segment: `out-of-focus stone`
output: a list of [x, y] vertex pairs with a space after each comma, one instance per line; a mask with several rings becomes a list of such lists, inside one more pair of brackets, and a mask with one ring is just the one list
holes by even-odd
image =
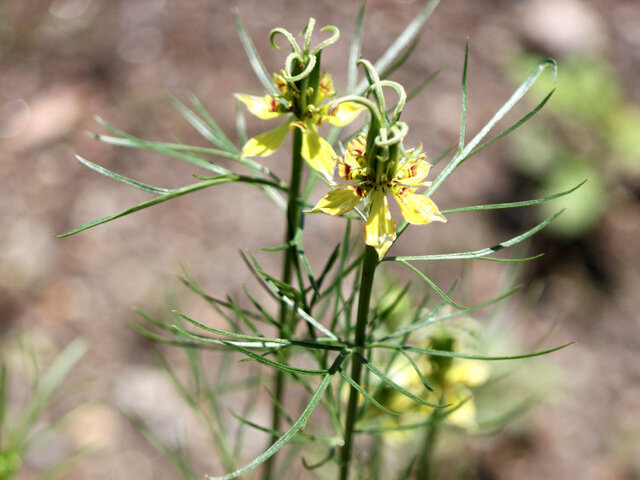
[[521, 10], [523, 33], [528, 39], [554, 55], [566, 55], [596, 51], [604, 47], [606, 40], [606, 34], [603, 22], [597, 11], [586, 2], [575, 0], [535, 0], [531, 2], [525, 2]]

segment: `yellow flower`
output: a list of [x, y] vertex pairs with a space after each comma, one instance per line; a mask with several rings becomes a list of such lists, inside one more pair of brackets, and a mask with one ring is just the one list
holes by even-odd
[[430, 167], [425, 154], [412, 155], [412, 151], [407, 152], [408, 156], [401, 159], [397, 162], [390, 162], [381, 178], [377, 178], [376, 173], [371, 170], [365, 149], [365, 136], [360, 136], [349, 143], [344, 159], [338, 158], [340, 177], [348, 183], [333, 190], [320, 200], [310, 213], [323, 212], [332, 215], [340, 215], [350, 211], [363, 199], [368, 199], [368, 216], [365, 226], [365, 242], [376, 249], [381, 260], [396, 238], [396, 226], [392, 218], [388, 203], [387, 192], [391, 194], [398, 204], [405, 220], [412, 224], [426, 224], [434, 221], [447, 222], [432, 200], [424, 195], [415, 193], [418, 187], [432, 184], [424, 180], [428, 174]]
[[335, 165], [335, 153], [331, 145], [318, 134], [318, 129], [325, 121], [335, 126], [342, 127], [352, 122], [364, 108], [359, 105], [349, 102], [319, 106], [324, 99], [335, 95], [330, 74], [323, 74], [320, 78], [317, 95], [310, 89], [306, 92], [300, 92], [293, 88], [282, 75], [274, 74], [274, 83], [281, 94], [277, 96], [265, 95], [264, 97], [240, 94], [235, 94], [236, 98], [243, 103], [251, 113], [259, 118], [267, 120], [281, 116], [290, 117], [279, 127], [250, 139], [244, 146], [241, 153], [243, 157], [260, 156], [264, 157], [273, 154], [282, 144], [289, 131], [294, 128], [299, 128], [302, 132], [302, 140], [301, 155], [310, 166], [331, 182]]

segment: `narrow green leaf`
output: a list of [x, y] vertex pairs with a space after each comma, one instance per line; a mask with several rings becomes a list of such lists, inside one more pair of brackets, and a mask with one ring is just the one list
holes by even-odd
[[426, 379], [423, 375], [418, 366], [410, 355], [404, 350], [399, 350], [402, 354], [409, 362], [420, 379], [420, 380], [423, 385], [428, 391], [433, 392], [433, 388], [429, 384]]
[[438, 176], [430, 187], [426, 190], [425, 195], [432, 196], [444, 181], [451, 175], [464, 159], [468, 157], [469, 153], [473, 151], [480, 142], [488, 133], [522, 98], [529, 90], [538, 78], [547, 67], [551, 66], [555, 80], [557, 67], [555, 61], [548, 59], [538, 64], [524, 82], [520, 85], [509, 99], [483, 127], [480, 131], [466, 146], [463, 150], [457, 153], [447, 166]]
[[246, 125], [246, 121], [243, 104], [238, 100], [236, 100], [235, 105], [235, 117], [236, 135], [240, 144], [241, 145], [245, 145], [248, 140]]
[[75, 158], [81, 163], [91, 169], [103, 175], [126, 184], [154, 194], [162, 195], [170, 192], [170, 189], [161, 188], [148, 185], [118, 174], [91, 162], [76, 154]]
[[426, 401], [416, 396], [395, 382], [389, 377], [382, 372], [365, 358], [357, 352], [356, 353], [365, 367], [372, 373], [378, 377], [384, 382], [394, 389], [416, 402], [428, 407], [437, 408], [444, 408], [450, 405], [437, 405]]
[[454, 301], [442, 290], [429, 278], [417, 268], [409, 263], [405, 257], [394, 257], [395, 261], [399, 262], [406, 266], [410, 269], [423, 280], [446, 302], [459, 310], [465, 310], [466, 307], [461, 306]]
[[349, 376], [340, 369], [339, 372], [342, 377], [355, 389], [369, 402], [382, 411], [388, 414], [393, 415], [400, 415], [400, 413], [389, 409], [385, 407], [376, 400]]
[[[259, 179], [230, 174], [228, 175], [223, 175], [172, 190], [168, 193], [139, 204], [115, 214], [100, 218], [84, 224], [79, 227], [61, 235], [56, 235], [57, 238], [62, 238], [70, 236], [91, 228], [108, 222], [175, 198], [206, 188], [217, 185], [235, 182], [256, 183], [266, 183]], [[268, 184], [275, 185], [267, 181]]]
[[457, 358], [477, 360], [492, 361], [512, 360], [529, 358], [548, 354], [565, 348], [573, 344], [575, 342], [570, 342], [563, 345], [549, 349], [541, 351], [525, 354], [506, 356], [488, 356], [482, 355], [461, 353], [448, 351], [414, 347], [405, 345], [391, 345], [379, 343], [374, 343], [369, 345], [370, 348], [401, 349], [411, 352], [434, 356], [453, 358]]
[[[423, 8], [401, 33], [394, 42], [377, 61], [374, 65], [377, 71], [384, 71], [394, 60], [402, 50], [410, 44], [417, 35], [423, 25], [438, 5], [440, 0], [429, 0]], [[357, 92], [363, 92], [367, 88], [366, 81], [361, 81], [356, 89]]]
[[538, 259], [544, 256], [544, 253], [541, 253], [530, 257], [518, 258], [501, 258], [479, 257], [477, 260], [483, 261], [509, 263], [519, 263], [531, 261]]
[[176, 468], [185, 479], [190, 480], [199, 480], [200, 476], [196, 473], [191, 465], [180, 455], [171, 448], [151, 430], [142, 419], [129, 412], [126, 416], [138, 432], [144, 437], [147, 442]]
[[268, 342], [260, 340], [258, 341], [243, 341], [227, 340], [219, 338], [214, 338], [199, 334], [194, 333], [187, 330], [174, 324], [175, 325], [171, 325], [173, 332], [187, 338], [206, 343], [223, 346], [229, 346], [243, 348], [271, 349], [284, 348], [290, 344], [283, 344], [280, 342]]
[[280, 292], [280, 289], [276, 287], [273, 277], [265, 273], [255, 258], [251, 255], [252, 261], [257, 272], [261, 275], [268, 286], [270, 286], [270, 290], [275, 294], [278, 299], [282, 301], [301, 318], [328, 337], [334, 340], [340, 340], [335, 334], [325, 327], [317, 320], [298, 306], [296, 302], [288, 296]]
[[304, 456], [302, 458], [302, 462], [305, 469], [310, 470], [314, 470], [319, 468], [323, 466], [335, 458], [336, 447], [330, 448], [328, 454], [324, 458], [313, 464], [309, 464], [306, 460]]
[[261, 319], [266, 322], [278, 328], [278, 323], [272, 315], [253, 297], [245, 286], [243, 286], [243, 290], [248, 299], [259, 312], [262, 317]]
[[414, 430], [442, 422], [447, 417], [460, 408], [470, 399], [466, 398], [456, 405], [451, 408], [434, 411], [432, 415], [427, 420], [410, 424], [402, 424], [391, 427], [377, 427], [357, 429], [355, 432], [369, 434], [382, 434], [403, 431], [409, 431]]
[[3, 440], [4, 424], [8, 400], [7, 382], [8, 373], [8, 369], [5, 363], [1, 363], [0, 366], [0, 444], [4, 444]]
[[347, 72], [347, 83], [346, 90], [347, 94], [353, 93], [357, 82], [357, 74], [358, 70], [357, 63], [360, 57], [361, 46], [366, 4], [366, 0], [361, 0], [357, 17], [354, 29], [354, 34], [350, 45]]
[[[231, 415], [243, 424], [262, 432], [279, 437], [281, 437], [287, 433], [271, 429], [250, 421], [246, 418], [241, 416], [232, 410], [230, 410]], [[333, 437], [326, 437], [314, 435], [310, 435], [299, 432], [293, 440], [292, 438], [292, 443], [299, 439], [302, 441], [310, 441], [326, 443], [334, 445], [340, 441], [340, 440]], [[293, 424], [292, 420], [290, 423]]]
[[567, 195], [575, 191], [587, 182], [587, 178], [570, 189], [556, 194], [541, 198], [524, 201], [504, 203], [494, 204], [489, 204], [457, 208], [441, 211], [442, 214], [447, 214], [483, 210], [489, 210], [513, 208], [524, 207], [541, 204]]
[[380, 73], [380, 79], [386, 79], [402, 66], [406, 61], [412, 54], [421, 40], [421, 35], [417, 35], [412, 41], [406, 50], [395, 62]]
[[[95, 117], [96, 122], [120, 138], [116, 143], [111, 137], [93, 134], [94, 138], [105, 143], [132, 148], [138, 148], [151, 150], [195, 165], [218, 174], [228, 174], [232, 172], [198, 156], [193, 154], [188, 155], [170, 147], [171, 144], [160, 142], [146, 141], [135, 137], [115, 128], [99, 117]], [[237, 157], [230, 154], [223, 155], [217, 153], [216, 155], [232, 159]], [[187, 149], [182, 148], [183, 151]]]
[[458, 152], [461, 152], [463, 150], [464, 146], [466, 127], [467, 113], [467, 70], [468, 66], [469, 44], [469, 40], [467, 37], [465, 48], [465, 53], [463, 70], [462, 79], [462, 95], [461, 114], [460, 131], [458, 147]]
[[543, 108], [555, 91], [555, 89], [550, 92], [547, 95], [538, 105], [518, 121], [486, 142], [481, 145], [472, 151], [461, 160], [461, 163], [472, 156], [476, 154], [496, 141], [502, 138], [518, 128], [525, 123], [539, 111]]
[[279, 338], [270, 338], [259, 336], [246, 335], [242, 334], [225, 331], [204, 325], [184, 314], [177, 311], [173, 311], [179, 316], [197, 327], [209, 332], [215, 333], [222, 336], [242, 340], [246, 340], [258, 342], [279, 344], [286, 345], [291, 345], [292, 341]]
[[[93, 133], [87, 133], [90, 137], [105, 144], [127, 148], [146, 148], [145, 144], [151, 144], [157, 147], [177, 151], [185, 151], [191, 153], [200, 153], [232, 159], [236, 159], [237, 155], [218, 149], [207, 147], [178, 143], [142, 140], [135, 137], [138, 141], [134, 141], [127, 138], [117, 137]], [[203, 161], [210, 166], [209, 162]]]
[[186, 119], [188, 123], [192, 125], [200, 135], [217, 147], [232, 153], [238, 153], [237, 149], [224, 135], [221, 131], [205, 121], [194, 112], [176, 98], [170, 95], [166, 95], [170, 104]]
[[[220, 143], [222, 148], [231, 152], [240, 153], [239, 149], [234, 145], [204, 107], [200, 101], [195, 95], [191, 94], [189, 97], [191, 102], [202, 119], [203, 119], [210, 130], [216, 137]], [[175, 98], [172, 99], [177, 102]]]
[[[463, 316], [471, 312], [496, 303], [510, 296], [521, 289], [521, 285], [511, 289], [498, 297], [482, 303], [448, 314], [437, 316], [439, 309], [435, 309], [422, 320], [413, 323], [405, 328], [399, 329], [376, 341], [382, 342], [408, 334], [427, 325], [443, 321], [460, 316]], [[442, 307], [445, 303], [444, 301], [441, 303]]]
[[259, 56], [251, 38], [243, 23], [241, 18], [237, 10], [233, 10], [233, 15], [236, 29], [239, 37], [253, 70], [265, 89], [271, 96], [276, 96], [280, 94], [273, 83], [271, 75], [268, 72]]
[[483, 257], [512, 246], [525, 240], [544, 228], [561, 214], [565, 209], [559, 211], [534, 227], [527, 231], [515, 237], [491, 247], [475, 251], [433, 255], [392, 257], [389, 257], [389, 260], [397, 261], [409, 266], [407, 262], [412, 261], [452, 260], [469, 259], [473, 259]]
[[84, 355], [88, 348], [84, 342], [78, 339], [72, 342], [56, 357], [37, 383], [33, 392], [29, 398], [23, 412], [17, 420], [15, 429], [12, 433], [8, 443], [19, 446], [25, 444], [29, 430], [34, 427], [47, 403], [53, 393], [60, 385], [69, 372]]
[[243, 353], [252, 359], [270, 366], [290, 374], [311, 375], [322, 375], [328, 372], [326, 369], [306, 369], [294, 367], [283, 363], [274, 361], [263, 356], [255, 353], [243, 347], [237, 343], [226, 341], [222, 342], [228, 346]]
[[256, 467], [265, 461], [293, 439], [299, 431], [303, 429], [311, 415], [315, 409], [333, 377], [333, 373], [326, 373], [306, 408], [305, 408], [300, 417], [291, 428], [263, 453], [250, 463], [232, 473], [217, 477], [206, 476], [210, 480], [227, 480], [238, 477], [248, 471]]
[[[417, 86], [410, 91], [407, 95], [407, 102], [411, 101], [414, 98], [418, 95], [438, 76], [442, 69], [438, 69], [432, 73], [424, 80]], [[434, 165], [437, 162], [433, 162]]]
[[[184, 269], [185, 276], [178, 276], [178, 279], [190, 290], [202, 298], [213, 306], [218, 306], [235, 310], [236, 306], [232, 306], [229, 301], [221, 300], [206, 293], [205, 293], [190, 274]], [[249, 316], [259, 321], [262, 317], [255, 313], [245, 309], [242, 309], [243, 315]]]

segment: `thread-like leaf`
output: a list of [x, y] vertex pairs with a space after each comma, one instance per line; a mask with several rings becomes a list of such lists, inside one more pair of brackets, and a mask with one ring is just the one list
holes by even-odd
[[131, 214], [169, 200], [197, 191], [213, 186], [218, 185], [235, 182], [266, 184], [280, 188], [279, 186], [270, 182], [259, 179], [230, 174], [210, 178], [206, 180], [172, 190], [168, 193], [139, 204], [115, 214], [103, 217], [86, 223], [66, 233], [60, 235], [56, 235], [57, 238], [62, 238], [70, 236], [91, 228]]
[[91, 169], [103, 175], [118, 181], [150, 193], [160, 195], [168, 193], [172, 191], [169, 189], [156, 187], [142, 183], [119, 174], [118, 174], [85, 159], [79, 155], [75, 155], [75, 158], [81, 163]]
[[357, 63], [360, 57], [361, 46], [366, 4], [366, 0], [361, 0], [357, 17], [354, 29], [354, 34], [350, 46], [349, 53], [349, 57], [347, 69], [347, 83], [346, 90], [347, 94], [353, 93], [357, 82], [357, 74], [358, 70]]
[[35, 389], [31, 395], [23, 412], [17, 420], [15, 429], [12, 433], [8, 443], [18, 446], [18, 448], [27, 441], [27, 433], [36, 423], [46, 404], [50, 397], [59, 386], [70, 371], [86, 352], [88, 347], [82, 340], [74, 340], [55, 358], [50, 366], [41, 377], [36, 385]]
[[[408, 334], [427, 325], [443, 321], [460, 316], [463, 316], [471, 312], [496, 303], [510, 296], [522, 288], [518, 286], [495, 298], [490, 300], [452, 313], [440, 316], [437, 316], [439, 309], [435, 309], [422, 320], [415, 322], [408, 326], [397, 330], [377, 341], [382, 342]], [[444, 301], [441, 303], [442, 307], [445, 303]]]
[[[392, 44], [378, 60], [374, 65], [377, 71], [383, 71], [396, 59], [400, 52], [412, 42], [419, 32], [423, 25], [438, 5], [440, 0], [430, 0], [401, 33]], [[367, 87], [367, 83], [363, 80], [357, 85], [356, 92], [364, 92]]]
[[354, 388], [369, 402], [382, 411], [388, 414], [393, 415], [400, 415], [400, 413], [389, 409], [385, 407], [381, 404], [372, 396], [367, 392], [348, 375], [341, 370], [340, 368], [339, 372], [342, 377]]
[[315, 409], [333, 377], [333, 373], [326, 373], [311, 399], [299, 418], [289, 430], [284, 434], [262, 454], [248, 464], [234, 472], [221, 476], [216, 477], [206, 476], [210, 480], [227, 480], [236, 478], [248, 471], [260, 465], [293, 439], [299, 431], [303, 429], [311, 415]]
[[425, 194], [431, 197], [439, 187], [468, 156], [489, 132], [522, 98], [529, 90], [545, 69], [550, 66], [553, 70], [554, 80], [557, 67], [555, 61], [548, 59], [538, 64], [524, 82], [520, 85], [509, 99], [483, 127], [477, 135], [467, 144], [463, 150], [457, 153], [447, 166], [438, 176], [427, 190]]
[[392, 260], [397, 261], [409, 266], [407, 262], [412, 261], [452, 260], [469, 259], [474, 259], [490, 255], [499, 251], [517, 244], [527, 239], [544, 228], [564, 212], [564, 208], [529, 230], [517, 236], [493, 246], [475, 251], [433, 255], [413, 256], [391, 257], [387, 260]]
[[585, 180], [568, 190], [556, 194], [541, 198], [516, 202], [509, 202], [494, 204], [489, 204], [463, 207], [445, 210], [440, 212], [445, 215], [455, 213], [485, 210], [505, 209], [531, 206], [541, 204], [567, 195], [575, 191], [587, 182], [586, 178]]
[[234, 21], [237, 32], [243, 47], [253, 70], [265, 89], [271, 96], [276, 96], [280, 94], [274, 85], [270, 74], [266, 69], [258, 53], [248, 32], [245, 27], [237, 10], [233, 12]]
[[363, 365], [372, 373], [378, 377], [392, 388], [416, 402], [428, 407], [437, 408], [443, 408], [450, 405], [439, 405], [428, 402], [420, 398], [408, 391], [400, 385], [395, 382], [376, 367], [360, 354], [356, 352], [355, 354], [360, 358]]
[[422, 348], [404, 345], [391, 345], [379, 343], [373, 343], [367, 346], [371, 348], [400, 349], [411, 352], [434, 356], [453, 358], [457, 358], [477, 360], [492, 361], [512, 360], [529, 358], [548, 354], [566, 348], [575, 342], [570, 342], [563, 345], [549, 349], [526, 354], [503, 356], [490, 356], [475, 354], [470, 354], [455, 352]]
[[394, 260], [406, 266], [410, 269], [424, 281], [446, 302], [459, 310], [464, 310], [467, 308], [458, 304], [454, 301], [428, 277], [422, 272], [414, 266], [409, 263], [404, 257], [394, 257]]
[[465, 52], [463, 69], [462, 80], [462, 92], [461, 115], [459, 138], [458, 147], [458, 152], [462, 151], [464, 147], [465, 135], [466, 130], [467, 110], [467, 71], [468, 65], [469, 45], [469, 41], [467, 37], [465, 48]]

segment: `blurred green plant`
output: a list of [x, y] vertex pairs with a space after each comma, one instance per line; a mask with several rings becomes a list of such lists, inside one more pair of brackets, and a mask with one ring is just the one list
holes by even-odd
[[[619, 79], [604, 59], [575, 57], [567, 60], [563, 66], [564, 82], [546, 109], [545, 121], [532, 122], [529, 128], [513, 136], [510, 143], [511, 159], [516, 170], [537, 183], [539, 193], [544, 196], [556, 191], [567, 189], [579, 179], [588, 178], [587, 184], [573, 195], [561, 201], [568, 207], [568, 212], [550, 227], [550, 232], [567, 239], [579, 239], [586, 235], [600, 223], [611, 201], [611, 190], [614, 185], [623, 185], [631, 178], [640, 178], [640, 106], [629, 102]], [[513, 79], [517, 79], [535, 63], [534, 54], [522, 53], [508, 62], [507, 71]], [[546, 77], [534, 86], [534, 91], [540, 94], [552, 86]], [[541, 209], [543, 216], [559, 206], [559, 202], [550, 202]]]
[[[110, 171], [78, 156], [80, 162], [105, 176], [155, 195], [152, 199], [118, 213], [89, 222], [61, 236], [68, 236], [197, 190], [230, 183], [243, 183], [261, 191], [286, 213], [285, 243], [265, 252], [284, 253], [281, 276], [266, 271], [257, 255], [242, 252], [242, 259], [272, 304], [256, 300], [256, 295], [245, 288], [245, 299], [219, 298], [206, 294], [189, 276], [182, 281], [196, 295], [207, 301], [228, 327], [210, 326], [177, 310], [167, 319], [157, 319], [143, 312], [135, 328], [153, 341], [184, 348], [190, 368], [190, 383], [181, 382], [161, 356], [157, 358], [186, 402], [200, 415], [209, 430], [213, 447], [228, 473], [211, 479], [225, 480], [238, 477], [263, 464], [263, 479], [283, 478], [298, 452], [298, 443], [313, 444], [322, 456], [312, 464], [302, 457], [303, 466], [311, 472], [323, 466], [328, 478], [348, 479], [355, 468], [353, 450], [360, 433], [386, 433], [364, 429], [365, 412], [373, 408], [394, 416], [422, 409], [427, 420], [401, 425], [404, 430], [425, 431], [419, 470], [411, 474], [414, 462], [408, 461], [403, 478], [430, 478], [431, 455], [438, 428], [448, 421], [475, 422], [469, 386], [482, 384], [489, 374], [477, 362], [527, 359], [567, 347], [532, 348], [532, 354], [484, 353], [472, 342], [464, 342], [462, 332], [443, 323], [504, 301], [519, 290], [517, 286], [496, 291], [494, 298], [466, 306], [453, 298], [458, 283], [444, 290], [420, 266], [442, 261], [479, 260], [520, 263], [539, 257], [496, 257], [495, 253], [521, 243], [552, 223], [563, 211], [556, 211], [535, 226], [501, 243], [473, 251], [425, 255], [387, 256], [387, 252], [410, 224], [423, 225], [461, 213], [541, 205], [574, 192], [580, 185], [531, 200], [439, 210], [432, 198], [446, 179], [475, 154], [523, 125], [545, 105], [554, 91], [550, 87], [533, 109], [495, 134], [489, 135], [535, 85], [548, 68], [555, 83], [556, 67], [554, 60], [539, 61], [512, 95], [470, 140], [466, 140], [468, 43], [463, 61], [460, 133], [456, 147], [441, 153], [439, 159], [456, 150], [434, 181], [425, 181], [430, 168], [421, 146], [404, 148], [409, 125], [400, 119], [404, 108], [435, 76], [431, 74], [411, 93], [388, 77], [405, 63], [418, 43], [420, 29], [439, 2], [430, 0], [376, 63], [360, 58], [365, 2], [361, 4], [349, 53], [346, 94], [321, 104], [335, 93], [329, 76], [320, 70], [320, 50], [339, 39], [337, 27], [324, 27], [332, 36], [311, 49], [312, 18], [303, 31], [303, 49], [288, 30], [274, 28], [269, 39], [282, 34], [293, 50], [286, 58], [284, 72], [274, 77], [268, 74], [239, 16], [235, 15], [236, 28], [251, 65], [267, 94], [263, 96], [236, 95], [237, 100], [260, 118], [288, 117], [280, 127], [247, 140], [243, 110], [236, 111], [236, 136], [245, 146], [238, 149], [194, 96], [191, 108], [172, 98], [171, 103], [213, 148], [138, 139], [98, 120], [112, 135], [95, 135], [96, 139], [112, 145], [161, 153], [204, 169], [214, 176], [193, 175], [199, 180], [176, 190], [152, 186]], [[267, 450], [245, 465], [240, 460], [241, 441], [233, 444], [225, 433], [221, 407], [227, 384], [227, 362], [236, 356], [274, 372], [266, 389], [273, 401], [271, 428], [260, 425], [249, 418], [258, 387], [263, 387], [263, 369], [241, 386], [247, 397], [245, 412], [232, 414], [240, 423], [272, 436]], [[306, 214], [324, 212], [344, 219], [344, 233], [319, 270], [313, 268], [304, 248]], [[407, 287], [392, 286], [380, 300], [372, 297], [376, 272], [391, 261], [409, 270], [436, 299], [435, 304], [427, 293], [412, 310]], [[174, 449], [160, 441], [144, 423], [132, 418], [146, 437], [190, 480], [198, 476], [183, 447]], [[253, 157], [275, 154], [291, 129], [292, 133], [291, 177], [287, 183]], [[196, 349], [222, 350], [221, 371], [215, 386], [206, 379], [211, 368], [197, 356]], [[293, 414], [286, 385], [307, 398], [301, 412]], [[304, 431], [309, 418], [322, 405], [325, 419], [312, 434]], [[328, 191], [313, 208], [309, 201], [318, 179], [325, 181]], [[367, 119], [346, 137], [341, 129], [364, 109]], [[399, 362], [418, 379], [396, 381], [392, 371]], [[214, 162], [218, 156], [248, 169], [249, 174], [239, 174]], [[404, 219], [397, 226], [391, 217], [388, 198], [397, 201]], [[320, 135], [319, 125], [325, 120], [335, 125], [325, 138]], [[273, 461], [285, 444], [294, 446], [288, 455]], [[338, 185], [332, 181], [335, 164], [344, 183]], [[364, 220], [364, 238], [353, 226]], [[384, 96], [392, 89], [394, 102]], [[305, 172], [303, 159], [311, 168]]]
[[[56, 419], [45, 418], [51, 408], [59, 401], [67, 396], [63, 389], [63, 383], [65, 378], [86, 352], [87, 347], [84, 342], [77, 340], [70, 344], [55, 358], [44, 372], [40, 373], [35, 362], [35, 355], [26, 342], [22, 342], [20, 353], [20, 361], [34, 365], [31, 374], [31, 385], [26, 395], [26, 402], [22, 409], [10, 404], [9, 378], [11, 373], [6, 358], [0, 358], [0, 480], [7, 480], [18, 477], [26, 462], [25, 458], [31, 452], [36, 452], [40, 445], [54, 432], [59, 429], [65, 418], [75, 410], [71, 410]], [[83, 448], [65, 457], [57, 463], [31, 478], [35, 480], [52, 480], [61, 477], [81, 459], [91, 453], [91, 449]], [[26, 385], [28, 379], [21, 372], [21, 383]]]

